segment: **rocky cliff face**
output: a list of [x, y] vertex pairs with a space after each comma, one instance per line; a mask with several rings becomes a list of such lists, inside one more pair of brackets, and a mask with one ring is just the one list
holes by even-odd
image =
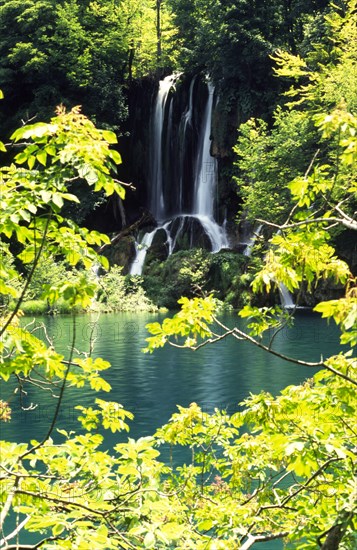
[[[234, 222], [240, 203], [232, 177], [232, 147], [236, 140], [237, 128], [249, 115], [230, 89], [217, 90], [201, 76], [170, 75], [159, 82], [151, 79], [134, 82], [128, 92], [129, 117], [119, 143], [119, 149], [123, 159], [119, 177], [124, 181], [133, 183], [133, 189], [129, 189], [124, 204], [125, 214], [113, 200], [94, 213], [98, 220], [93, 219], [93, 224], [106, 231], [119, 234], [110, 250], [106, 251], [111, 263], [124, 266], [124, 273], [130, 273], [134, 262], [141, 266], [133, 272], [141, 273], [145, 263], [162, 262], [175, 252], [200, 248], [215, 252], [227, 247], [239, 255], [245, 254], [253, 229], [244, 222], [238, 225]], [[345, 231], [336, 241], [338, 254], [357, 272], [357, 249]], [[317, 287], [314, 297], [302, 291], [302, 304], [312, 306], [320, 299], [339, 297], [341, 290], [328, 283]], [[274, 300], [279, 299], [277, 295], [270, 298]]]

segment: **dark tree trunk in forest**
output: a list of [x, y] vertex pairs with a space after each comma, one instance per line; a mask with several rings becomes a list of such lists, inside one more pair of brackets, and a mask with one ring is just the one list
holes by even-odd
[[160, 67], [161, 63], [162, 50], [161, 37], [161, 1], [163, 0], [157, 0], [156, 4], [157, 18], [157, 66]]
[[342, 517], [341, 522], [333, 526], [328, 532], [326, 538], [324, 542], [320, 547], [321, 550], [338, 550], [338, 549], [346, 531], [348, 524], [351, 520], [352, 514], [350, 513], [345, 513]]
[[128, 79], [130, 83], [132, 80], [132, 67], [134, 59], [135, 53], [134, 41], [132, 39], [130, 46], [128, 60]]

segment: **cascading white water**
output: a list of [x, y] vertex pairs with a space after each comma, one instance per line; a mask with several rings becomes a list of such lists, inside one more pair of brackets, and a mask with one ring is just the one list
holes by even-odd
[[136, 244], [136, 255], [132, 264], [129, 271], [130, 275], [141, 275], [143, 270], [144, 265], [147, 253], [152, 243], [153, 239], [155, 235], [159, 228], [156, 228], [152, 231], [144, 234], [142, 239], [139, 244]]
[[194, 185], [195, 192], [193, 212], [195, 214], [211, 217], [213, 217], [214, 199], [214, 190], [216, 186], [217, 174], [217, 163], [215, 158], [210, 155], [210, 150], [211, 142], [210, 138], [211, 130], [211, 121], [213, 102], [214, 89], [211, 83], [208, 81], [208, 100], [205, 109], [199, 143]]
[[[286, 285], [279, 281], [278, 288], [280, 296], [281, 304], [284, 309], [293, 309], [296, 307], [292, 295], [286, 286]], [[277, 235], [281, 234], [281, 230], [277, 230]]]
[[151, 182], [150, 188], [151, 192], [151, 200], [150, 208], [152, 213], [157, 220], [163, 220], [165, 213], [165, 208], [163, 192], [162, 148], [162, 141], [163, 127], [165, 112], [165, 108], [169, 92], [179, 75], [173, 74], [160, 81], [159, 88], [156, 100], [154, 114], [152, 122], [152, 140], [151, 163], [151, 172], [150, 176]]
[[279, 292], [281, 300], [281, 304], [284, 309], [291, 309], [295, 308], [295, 305], [291, 294], [287, 288], [283, 283], [279, 283]]
[[202, 125], [195, 174], [194, 188], [195, 192], [193, 210], [193, 215], [200, 221], [212, 244], [212, 252], [216, 252], [229, 246], [225, 229], [218, 225], [214, 218], [214, 210], [215, 196], [217, 185], [217, 160], [210, 155], [211, 141], [211, 137], [210, 139], [214, 92], [214, 88], [211, 82], [208, 82], [208, 99], [205, 110]]
[[243, 254], [248, 257], [250, 257], [255, 243], [261, 232], [263, 225], [259, 225], [256, 230], [253, 231], [249, 237], [247, 243], [243, 243], [241, 244], [246, 244], [246, 248], [244, 250]]
[[214, 253], [219, 251], [223, 248], [229, 248], [229, 245], [225, 228], [216, 223], [212, 217], [199, 214], [195, 214], [194, 217], [199, 220], [201, 224], [209, 238], [211, 242], [212, 250], [210, 250]]
[[171, 255], [173, 251], [174, 245], [173, 239], [171, 237], [169, 229], [171, 222], [171, 220], [159, 226], [153, 230], [144, 234], [140, 242], [141, 243], [135, 243], [136, 254], [132, 264], [129, 271], [129, 275], [141, 275], [143, 270], [146, 258], [147, 253], [152, 244], [154, 238], [157, 232], [162, 229], [166, 232], [167, 240], [168, 251], [168, 255]]
[[[164, 165], [166, 170], [174, 170], [174, 160], [170, 156], [170, 149], [173, 132], [173, 98], [168, 102], [169, 93], [180, 75], [176, 74], [167, 77], [160, 82], [152, 119], [151, 162], [150, 179], [150, 209], [159, 226], [154, 230], [145, 234], [141, 242], [137, 247], [136, 256], [130, 269], [130, 274], [135, 275], [141, 274], [148, 249], [151, 245], [158, 229], [164, 229], [167, 235], [168, 255], [174, 251], [178, 239], [185, 226], [184, 220], [191, 218], [197, 220], [210, 240], [212, 252], [217, 252], [223, 248], [229, 248], [225, 227], [221, 227], [214, 219], [214, 208], [217, 185], [217, 160], [210, 155], [211, 138], [210, 140], [214, 92], [213, 84], [208, 81], [208, 97], [201, 124], [198, 130], [199, 136], [196, 162], [193, 171], [187, 181], [192, 182], [190, 207], [184, 212], [183, 208], [184, 180], [187, 176], [184, 169], [185, 162], [186, 142], [189, 127], [192, 135], [192, 125], [194, 109], [194, 86], [196, 77], [191, 80], [186, 108], [181, 118], [179, 130], [180, 149], [178, 153], [178, 164], [179, 176], [176, 180], [179, 188], [178, 195], [172, 188], [171, 193], [164, 191], [164, 177], [171, 186], [170, 174], [164, 173]], [[178, 227], [172, 235], [170, 232], [173, 226], [173, 220], [169, 218], [173, 211], [180, 220]], [[178, 197], [177, 203], [173, 206], [165, 203], [174, 197]], [[166, 157], [170, 159], [166, 167]], [[166, 141], [164, 145], [163, 141], [164, 134]]]
[[187, 135], [188, 129], [192, 129], [193, 109], [193, 92], [196, 79], [196, 76], [194, 76], [190, 83], [189, 94], [189, 98], [188, 105], [181, 119], [179, 129], [179, 155], [180, 159], [179, 168], [180, 172], [179, 183], [179, 197], [178, 212], [183, 213], [183, 198], [184, 176], [184, 172], [186, 145]]
[[186, 131], [186, 129], [188, 125], [192, 125], [193, 107], [193, 90], [196, 79], [196, 75], [192, 80], [190, 84], [189, 93], [189, 100], [188, 107], [185, 112], [183, 117], [184, 127], [184, 134]]
[[164, 229], [166, 233], [167, 239], [168, 252], [168, 256], [170, 256], [172, 254], [174, 247], [174, 241], [170, 233], [170, 226], [172, 222], [170, 219], [169, 221], [164, 224], [163, 223], [162, 229]]

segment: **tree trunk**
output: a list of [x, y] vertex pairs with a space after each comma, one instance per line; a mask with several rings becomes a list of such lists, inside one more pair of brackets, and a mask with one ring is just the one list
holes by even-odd
[[156, 2], [157, 28], [157, 66], [160, 67], [161, 65], [162, 52], [161, 35], [161, 1], [163, 0], [157, 0]]
[[351, 513], [346, 512], [341, 519], [341, 522], [333, 526], [328, 532], [324, 543], [320, 546], [321, 550], [338, 550], [340, 544], [346, 531], [348, 524], [351, 519]]

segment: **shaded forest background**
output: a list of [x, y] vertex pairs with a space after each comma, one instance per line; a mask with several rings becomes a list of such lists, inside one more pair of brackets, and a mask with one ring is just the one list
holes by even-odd
[[[123, 162], [118, 176], [124, 181], [132, 182], [137, 191], [128, 190], [124, 204], [115, 196], [108, 199], [79, 183], [71, 190], [80, 198], [80, 203], [69, 205], [64, 213], [78, 223], [113, 234], [139, 221], [147, 197], [142, 174], [145, 169], [137, 145], [139, 136], [133, 129], [148, 127], [150, 103], [161, 78], [175, 71], [183, 73], [183, 80], [193, 75], [210, 76], [219, 99], [212, 126], [212, 153], [219, 162], [219, 209], [227, 214], [232, 236], [239, 230], [239, 223], [263, 218], [272, 222], [281, 222], [292, 205], [287, 185], [297, 175], [304, 173], [319, 146], [323, 156], [328, 153], [310, 116], [312, 112], [331, 108], [343, 99], [352, 111], [356, 108], [356, 86], [353, 82], [354, 69], [346, 54], [342, 62], [327, 16], [337, 10], [343, 19], [349, 4], [343, 1], [331, 5], [326, 1], [282, 0], [258, 1], [238, 0], [136, 0], [64, 1], [0, 0], [0, 80], [5, 98], [1, 104], [0, 121], [3, 136], [7, 136], [22, 123], [50, 119], [57, 105], [62, 104], [68, 108], [81, 104], [84, 113], [101, 128], [114, 130], [118, 136]], [[260, 263], [258, 258], [253, 258], [247, 274], [247, 260], [238, 255], [224, 251], [214, 258], [199, 249], [192, 255], [184, 251], [164, 264], [159, 254], [148, 259], [145, 289], [159, 306], [173, 307], [181, 294], [192, 295], [195, 287], [206, 285], [206, 290], [216, 289], [220, 298], [238, 307], [250, 299], [249, 284]], [[322, 84], [313, 101], [287, 109], [288, 98], [283, 95], [298, 78], [292, 73], [279, 80], [274, 73], [277, 63], [274, 57], [281, 50], [308, 60], [310, 71], [321, 70], [325, 77], [334, 68], [334, 84]], [[341, 256], [356, 270], [356, 253], [351, 235], [340, 231], [334, 237]], [[109, 254], [110, 262], [124, 265], [124, 274], [133, 253], [133, 237]], [[187, 262], [191, 268], [181, 273]]]

